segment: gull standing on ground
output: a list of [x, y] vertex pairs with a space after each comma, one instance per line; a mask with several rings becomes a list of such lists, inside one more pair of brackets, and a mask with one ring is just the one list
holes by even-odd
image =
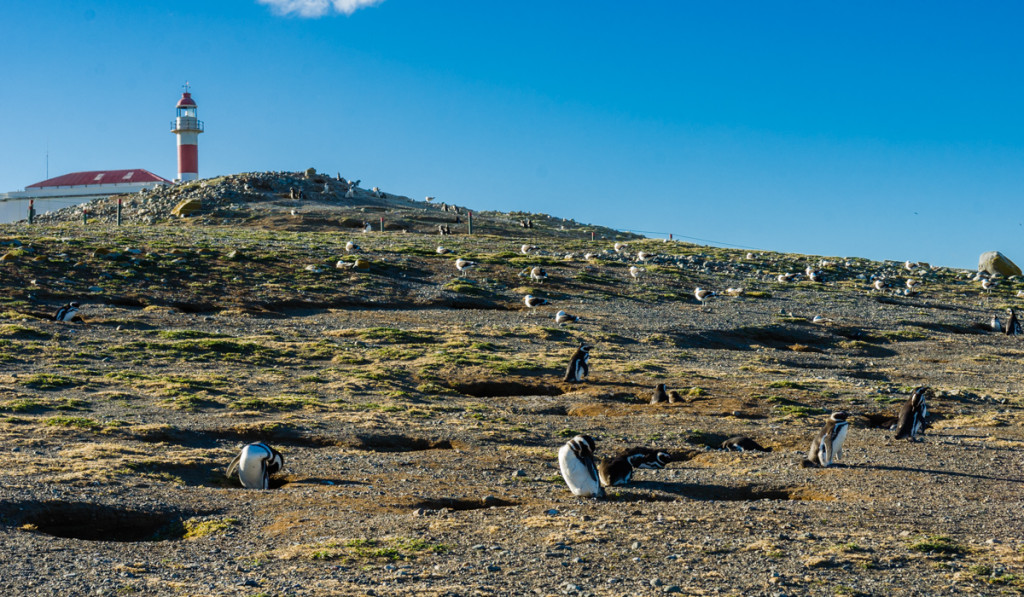
[[695, 298], [701, 303], [703, 307], [706, 307], [706, 302], [708, 298], [716, 294], [712, 291], [708, 290], [697, 287], [694, 292]]
[[524, 304], [528, 307], [531, 312], [538, 307], [549, 303], [546, 299], [532, 296], [534, 295], [527, 294], [524, 298]]
[[645, 269], [635, 266], [631, 266], [629, 270], [630, 275], [634, 280], [638, 280], [645, 274]]
[[455, 266], [458, 271], [464, 273], [469, 269], [475, 267], [478, 263], [467, 260], [460, 258], [455, 261]]
[[534, 282], [542, 283], [547, 280], [547, 275], [544, 269], [539, 266], [536, 266], [531, 269], [530, 276], [531, 280], [536, 281]]

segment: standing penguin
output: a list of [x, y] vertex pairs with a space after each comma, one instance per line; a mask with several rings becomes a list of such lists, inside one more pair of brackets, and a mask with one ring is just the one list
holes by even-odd
[[283, 468], [283, 456], [276, 450], [262, 442], [256, 442], [244, 446], [239, 455], [235, 457], [229, 465], [226, 473], [229, 478], [237, 474], [242, 486], [249, 489], [269, 489], [269, 476], [278, 472]]
[[616, 457], [602, 460], [598, 468], [599, 475], [602, 486], [616, 486], [628, 484], [635, 469], [661, 469], [673, 459], [669, 453], [642, 447], [636, 447], [622, 453]]
[[1021, 325], [1013, 309], [1008, 307], [1007, 312], [1007, 321], [1005, 327], [1005, 335], [1022, 335], [1022, 330]]
[[560, 448], [558, 455], [560, 471], [563, 478], [574, 495], [582, 497], [604, 498], [605, 494], [601, 486], [594, 458], [595, 442], [589, 435], [578, 435]]
[[839, 411], [832, 414], [819, 433], [815, 436], [810, 445], [806, 459], [801, 462], [801, 467], [828, 467], [836, 460], [840, 459], [842, 455], [842, 448], [848, 432], [849, 425], [846, 412]]
[[78, 314], [80, 306], [79, 302], [71, 302], [58, 309], [54, 316], [54, 320], [64, 322], [71, 322]]
[[582, 382], [589, 372], [588, 362], [590, 354], [589, 353], [592, 347], [581, 341], [580, 345], [570, 360], [563, 382], [575, 383]]
[[664, 383], [658, 383], [655, 389], [651, 400], [651, 404], [657, 404], [663, 402], [669, 402], [669, 397], [666, 391], [666, 387]]
[[928, 396], [935, 396], [929, 387], [918, 387], [903, 405], [900, 411], [894, 439], [908, 439], [908, 441], [917, 441], [916, 436], [923, 431], [928, 412], [926, 402]]

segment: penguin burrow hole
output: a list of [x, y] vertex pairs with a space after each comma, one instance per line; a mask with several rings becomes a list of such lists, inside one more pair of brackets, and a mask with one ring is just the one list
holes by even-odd
[[351, 446], [356, 449], [380, 452], [403, 452], [433, 450], [453, 450], [462, 447], [457, 443], [446, 439], [442, 440], [410, 437], [397, 434], [375, 434], [371, 435], [357, 435]]
[[437, 498], [429, 498], [418, 501], [412, 506], [415, 509], [437, 510], [444, 509], [463, 511], [468, 510], [482, 509], [494, 507], [508, 507], [517, 505], [517, 502], [492, 497], [488, 496], [487, 498], [479, 499]]
[[560, 396], [565, 392], [557, 386], [546, 384], [528, 384], [511, 381], [482, 381], [455, 384], [452, 388], [462, 394], [479, 398], [521, 396]]
[[162, 541], [179, 539], [185, 534], [181, 521], [193, 515], [176, 510], [156, 511], [137, 511], [97, 504], [55, 501], [35, 504], [21, 508], [27, 512], [20, 520], [23, 529], [53, 536], [91, 541], [133, 542], [148, 541]]
[[795, 501], [833, 501], [832, 497], [804, 486], [778, 487], [771, 487], [748, 485], [735, 487], [711, 485], [697, 486], [687, 493], [688, 498], [702, 500], [729, 501], [747, 501], [770, 500]]

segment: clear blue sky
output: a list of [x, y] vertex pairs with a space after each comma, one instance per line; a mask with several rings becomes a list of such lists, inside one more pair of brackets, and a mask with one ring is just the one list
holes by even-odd
[[359, 0], [219, 0], [204, 2], [113, 0], [18, 1], [4, 6], [0, 52], [3, 74], [0, 191], [16, 190], [45, 178], [47, 146], [51, 176], [73, 171], [143, 167], [171, 179], [176, 175], [175, 139], [168, 129], [183, 82], [189, 80], [207, 130], [200, 138], [200, 176], [313, 167], [419, 199], [426, 195], [472, 208], [542, 212], [620, 228], [708, 239], [718, 244], [829, 255], [918, 260], [974, 268], [978, 253], [997, 248], [1024, 266], [1024, 6], [1014, 2], [733, 2], [564, 0], [507, 2], [386, 0], [338, 12]]

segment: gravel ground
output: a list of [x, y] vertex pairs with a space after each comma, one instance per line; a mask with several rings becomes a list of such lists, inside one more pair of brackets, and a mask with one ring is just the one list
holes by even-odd
[[[84, 295], [83, 323], [56, 324], [38, 314], [106, 278], [89, 257], [58, 257], [61, 231], [30, 233], [8, 226], [0, 240], [18, 238], [54, 263], [87, 263], [86, 274], [63, 279], [16, 261], [1, 265], [10, 291], [0, 322], [0, 528], [5, 554], [0, 593], [15, 595], [663, 595], [1016, 595], [1024, 586], [1024, 534], [1020, 526], [1023, 440], [1019, 339], [984, 331], [991, 315], [1013, 305], [1017, 281], [1006, 281], [1000, 293], [984, 297], [958, 273], [937, 271], [926, 289], [911, 296], [870, 292], [868, 277], [898, 266], [858, 261], [837, 268], [826, 283], [775, 284], [774, 272], [810, 257], [725, 255], [703, 247], [667, 255], [638, 283], [624, 273], [629, 257], [544, 263], [553, 279], [532, 289], [553, 300], [534, 314], [522, 307], [520, 268], [489, 261], [466, 279], [454, 277], [448, 258], [427, 254], [436, 239], [397, 234], [361, 239], [378, 271], [372, 277], [330, 273], [339, 297], [285, 303], [288, 292], [319, 293], [286, 286], [289, 272], [305, 264], [288, 256], [278, 271], [256, 256], [243, 266], [257, 292], [233, 294], [228, 268], [210, 267], [205, 276], [225, 280], [221, 296], [189, 291], [195, 269], [174, 278], [156, 256], [150, 258], [166, 283]], [[664, 449], [676, 458], [663, 470], [642, 470], [603, 500], [575, 499], [559, 476], [555, 452], [577, 432], [594, 436], [600, 457], [637, 445]], [[268, 491], [243, 490], [222, 471], [244, 442], [266, 440], [284, 453], [286, 466]], [[934, 388], [931, 426], [920, 442], [896, 441], [867, 415], [894, 413], [915, 386]], [[849, 410], [853, 424], [840, 467], [799, 469], [806, 444], [831, 411]], [[228, 249], [227, 231], [154, 228], [131, 239], [153, 256], [158, 242]], [[578, 339], [593, 343], [590, 378], [580, 385], [560, 381]], [[523, 239], [449, 239], [462, 250], [509, 259]], [[741, 298], [717, 297], [704, 309], [688, 295], [696, 283], [717, 290], [743, 283], [750, 292]], [[773, 449], [767, 453], [731, 453], [715, 449], [723, 439], [742, 433]], [[681, 391], [680, 404], [646, 404], [656, 383]], [[583, 322], [559, 328], [550, 319], [559, 308], [584, 316]], [[547, 240], [550, 255], [582, 250]], [[272, 232], [282, 251], [295, 237]], [[99, 235], [73, 250], [92, 251]]]

